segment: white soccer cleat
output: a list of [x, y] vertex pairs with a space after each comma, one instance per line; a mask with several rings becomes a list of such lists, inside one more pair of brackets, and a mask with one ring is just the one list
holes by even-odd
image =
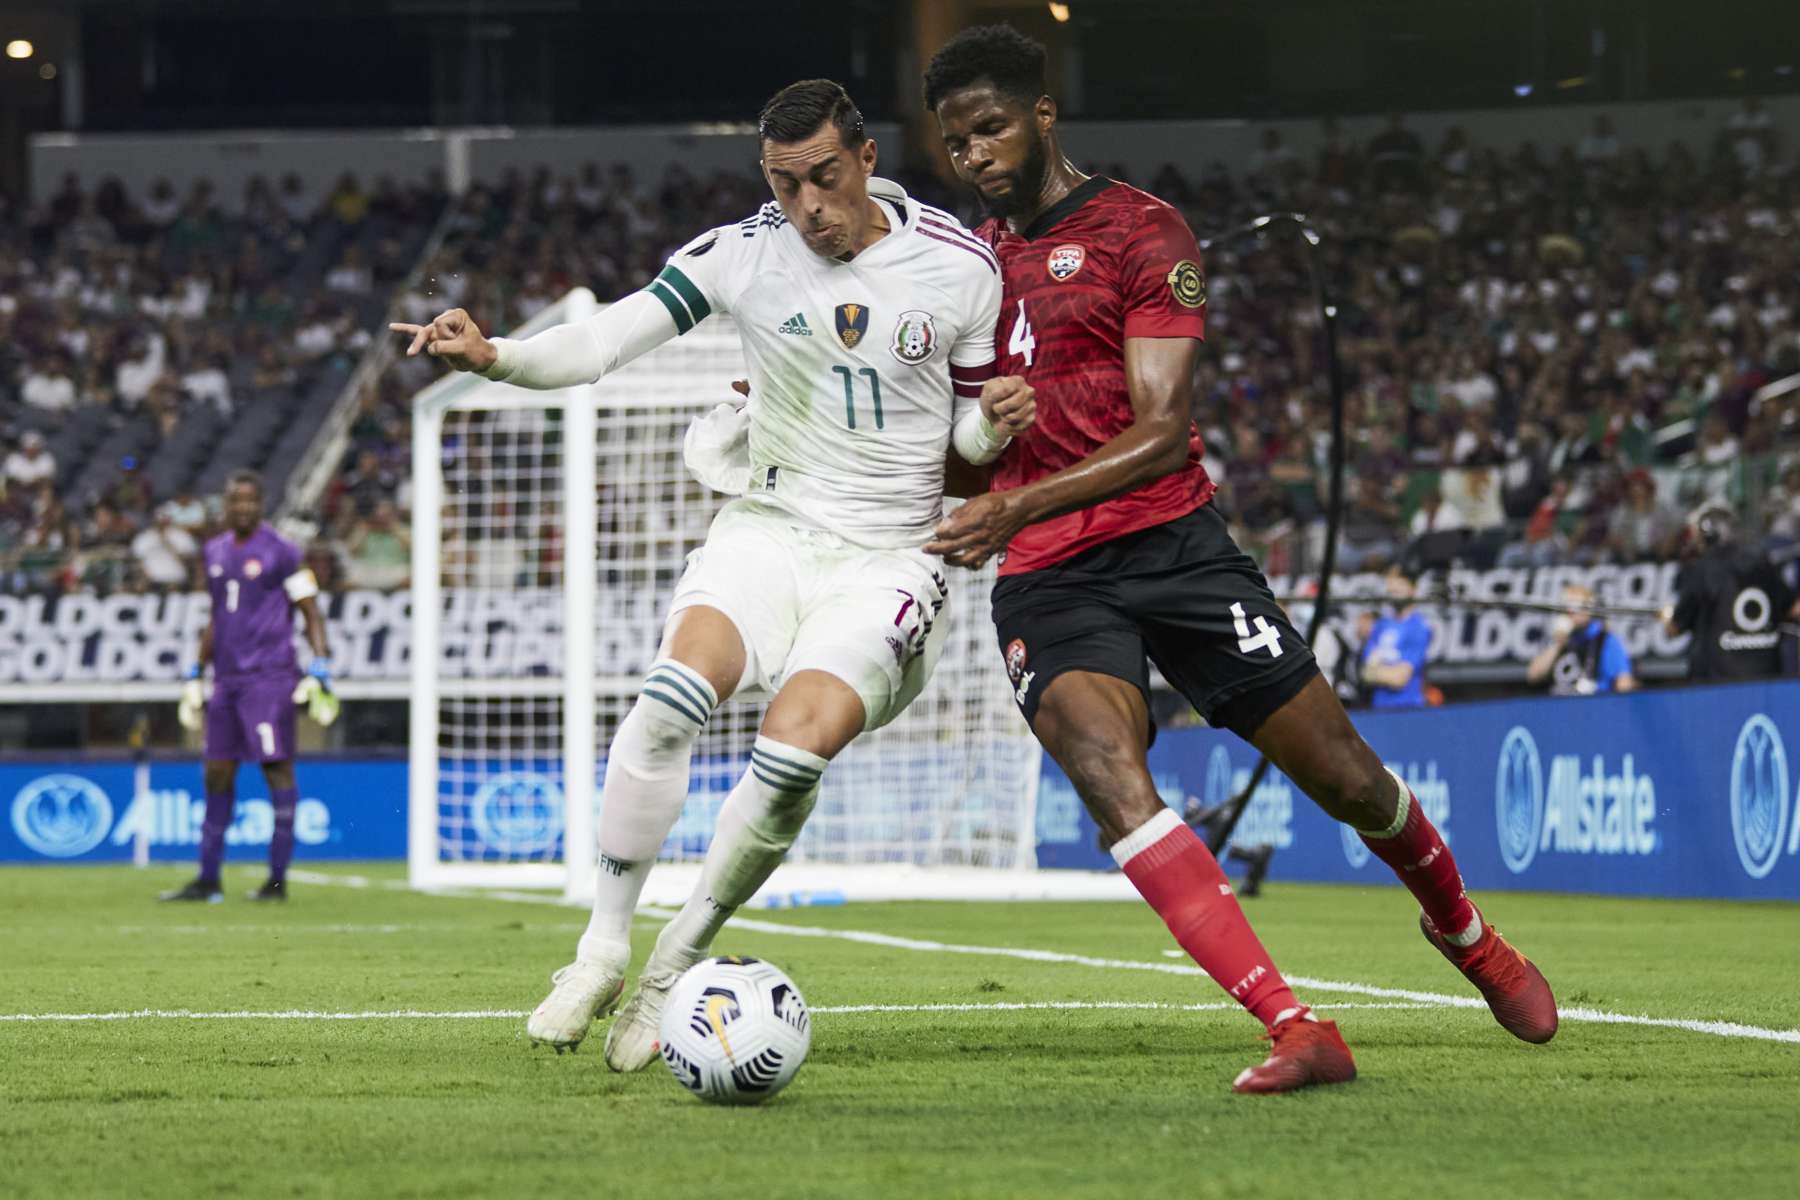
[[662, 973], [646, 973], [640, 976], [636, 991], [612, 1024], [606, 1040], [605, 1053], [607, 1063], [614, 1071], [631, 1072], [640, 1069], [658, 1057], [661, 1016], [670, 991], [682, 975], [678, 970]]
[[558, 1052], [575, 1049], [586, 1036], [593, 1020], [611, 1011], [618, 1003], [623, 991], [623, 972], [601, 964], [577, 960], [553, 973], [553, 991], [536, 1007], [527, 1022], [527, 1033], [534, 1043], [550, 1045]]

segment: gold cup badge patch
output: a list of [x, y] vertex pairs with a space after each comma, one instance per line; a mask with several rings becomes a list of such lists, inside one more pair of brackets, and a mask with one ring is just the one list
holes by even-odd
[[837, 306], [835, 310], [835, 324], [837, 333], [846, 349], [855, 349], [866, 333], [869, 325], [870, 315], [868, 306], [855, 303], [845, 303]]

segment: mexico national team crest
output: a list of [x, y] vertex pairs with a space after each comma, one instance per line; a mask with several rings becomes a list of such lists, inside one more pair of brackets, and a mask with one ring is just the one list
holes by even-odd
[[1051, 250], [1047, 263], [1048, 272], [1052, 278], [1060, 282], [1071, 278], [1081, 270], [1085, 262], [1085, 248], [1077, 244], [1063, 244]]
[[933, 316], [921, 310], [908, 310], [900, 315], [894, 332], [891, 350], [896, 359], [908, 365], [919, 365], [931, 357], [937, 346], [938, 337]]
[[856, 303], [839, 304], [835, 311], [835, 321], [837, 333], [846, 349], [855, 349], [867, 332], [870, 316], [868, 306]]
[[1185, 307], [1197, 309], [1205, 304], [1206, 297], [1205, 282], [1199, 267], [1193, 260], [1180, 260], [1171, 270], [1166, 278], [1176, 300]]

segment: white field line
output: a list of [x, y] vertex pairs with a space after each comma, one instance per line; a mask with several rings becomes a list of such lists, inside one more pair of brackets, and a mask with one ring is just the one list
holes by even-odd
[[[122, 925], [116, 928], [119, 935], [134, 936], [145, 934], [209, 935], [230, 933], [380, 935], [421, 932], [466, 934], [470, 928], [467, 924], [446, 923], [350, 924], [281, 924], [277, 923], [237, 924], [222, 923], [217, 925], [193, 924], [161, 926], [155, 925]], [[534, 931], [577, 932], [585, 929], [585, 923], [564, 922], [560, 923], [510, 923], [503, 927], [504, 932]]]
[[[872, 932], [788, 924], [735, 915], [730, 924], [739, 930], [780, 935], [837, 940], [915, 952], [1000, 958], [1182, 976], [1205, 976], [1205, 971], [1191, 963], [1122, 960], [1028, 948], [954, 944]], [[1800, 1029], [1773, 1029], [1720, 1020], [1657, 1017], [1579, 1007], [1559, 1009], [1563, 1021], [1674, 1029], [1720, 1037], [1800, 1044]], [[1287, 975], [1288, 981], [1299, 988], [1442, 1007], [1485, 1009], [1485, 1002], [1477, 997]], [[464, 892], [467, 898], [493, 898], [516, 902], [563, 904], [560, 897], [522, 892]], [[312, 882], [352, 886], [391, 885], [398, 881], [372, 881], [358, 876], [309, 875]], [[667, 921], [675, 916], [675, 910], [646, 906], [640, 908], [637, 914]]]
[[[197, 1011], [148, 1009], [97, 1013], [58, 1013], [0, 1014], [0, 1022], [109, 1022], [131, 1020], [260, 1020], [321, 1021], [521, 1019], [529, 1014], [524, 1010], [473, 1010], [451, 1011], [397, 1010], [338, 1012], [306, 1010], [201, 1012]], [[1240, 1006], [1226, 1002], [1183, 1004], [1124, 1001], [1052, 1001], [1046, 1002], [947, 1003], [933, 1004], [869, 1004], [810, 1007], [812, 1013], [836, 1015], [1036, 1011], [1143, 1011], [1184, 1013], [1237, 1010]], [[1345, 1002], [1317, 1007], [1335, 1009], [1414, 1009], [1435, 1007], [1427, 1004]]]

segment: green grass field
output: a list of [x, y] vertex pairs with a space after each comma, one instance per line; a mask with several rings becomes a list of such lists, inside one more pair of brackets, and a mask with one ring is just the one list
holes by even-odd
[[[1236, 1010], [1102, 1007], [1003, 1009], [1004, 1004], [1214, 1004], [1222, 997], [1206, 979], [1131, 966], [1185, 964], [1149, 909], [1134, 904], [871, 904], [756, 915], [756, 924], [879, 933], [929, 943], [913, 949], [729, 926], [718, 949], [767, 957], [795, 977], [815, 1011], [813, 1053], [793, 1087], [762, 1109], [718, 1109], [694, 1101], [658, 1064], [636, 1076], [610, 1074], [593, 1044], [570, 1057], [530, 1048], [519, 1016], [428, 1016], [529, 1010], [571, 951], [584, 914], [544, 903], [419, 895], [383, 886], [301, 883], [287, 907], [258, 907], [238, 898], [261, 877], [248, 867], [229, 872], [224, 906], [158, 906], [149, 899], [185, 871], [18, 868], [0, 875], [0, 1196], [461, 1195], [940, 1197], [1063, 1196], [1793, 1196], [1800, 1187], [1800, 1043], [1666, 1027], [1570, 1019], [1546, 1048], [1514, 1043], [1482, 1009], [1323, 987], [1323, 982], [1464, 996], [1465, 984], [1421, 939], [1399, 890], [1274, 885], [1249, 911], [1286, 972], [1315, 982], [1298, 990], [1341, 1024], [1362, 1069], [1355, 1084], [1279, 1098], [1235, 1097], [1227, 1088], [1238, 1069], [1262, 1057], [1256, 1024]], [[1799, 1030], [1796, 906], [1489, 896], [1489, 915], [1541, 964], [1568, 1008]], [[140, 1012], [428, 1014], [329, 1020], [315, 1015], [24, 1021], [16, 1015]], [[1038, 949], [1089, 961], [1043, 961], [949, 950], [941, 945]], [[857, 1005], [972, 1007], [833, 1013]], [[640, 957], [658, 922], [639, 917]]]

